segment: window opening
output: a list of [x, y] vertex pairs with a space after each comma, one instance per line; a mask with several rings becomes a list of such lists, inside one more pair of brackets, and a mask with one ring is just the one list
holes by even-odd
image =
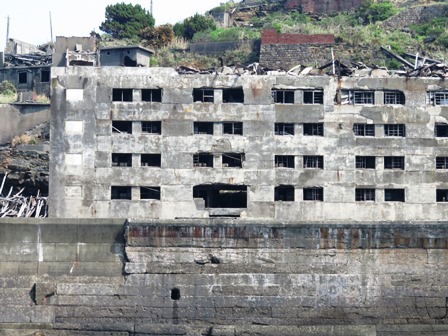
[[223, 153], [222, 156], [222, 167], [242, 168], [243, 166], [243, 162], [245, 159], [245, 155], [242, 153]]
[[132, 167], [132, 154], [121, 154], [113, 153], [112, 156], [112, 167]]
[[435, 126], [435, 136], [438, 137], [448, 137], [448, 124], [436, 123]]
[[294, 104], [294, 90], [272, 90], [272, 92], [271, 92], [274, 103], [279, 104]]
[[404, 105], [405, 103], [405, 96], [403, 92], [399, 91], [385, 91], [384, 94], [384, 104], [389, 105]]
[[355, 168], [360, 169], [375, 169], [376, 167], [376, 157], [374, 156], [356, 156], [355, 161]]
[[307, 123], [303, 124], [303, 134], [307, 136], [323, 136], [324, 134], [324, 127], [323, 123]]
[[50, 70], [42, 70], [41, 73], [41, 83], [46, 83], [50, 82]]
[[274, 195], [275, 201], [284, 201], [293, 202], [295, 197], [294, 196], [295, 191], [294, 186], [288, 185], [283, 185], [279, 186], [276, 186], [274, 190]]
[[200, 153], [198, 154], [194, 154], [193, 157], [193, 167], [213, 167], [213, 162], [214, 158], [213, 154], [205, 153]]
[[436, 202], [448, 202], [448, 189], [437, 189], [436, 192]]
[[355, 201], [375, 201], [375, 189], [369, 188], [356, 188], [355, 191]]
[[372, 91], [355, 91], [354, 94], [354, 104], [374, 104], [374, 92]]
[[294, 164], [295, 158], [293, 155], [275, 155], [275, 167], [278, 168], [294, 168], [295, 166], [295, 162]]
[[125, 133], [132, 134], [132, 121], [112, 121], [112, 132], [115, 133]]
[[223, 134], [244, 135], [243, 134], [243, 123], [241, 122], [224, 122], [223, 125]]
[[294, 135], [294, 124], [292, 123], [275, 123], [275, 135]]
[[405, 132], [405, 125], [403, 124], [385, 124], [384, 127], [384, 135], [386, 136], [405, 137], [406, 133]]
[[403, 189], [385, 189], [384, 192], [385, 197], [385, 201], [405, 202], [405, 190]]
[[212, 122], [194, 122], [194, 134], [206, 134], [213, 135], [214, 133], [214, 123]]
[[439, 92], [431, 91], [432, 92], [427, 92], [427, 104], [430, 105], [448, 105], [448, 91], [444, 92], [443, 91]]
[[385, 156], [384, 159], [384, 169], [397, 169], [404, 170], [405, 166], [405, 160], [404, 156]]
[[142, 133], [151, 134], [161, 134], [161, 121], [142, 121], [141, 125], [142, 129]]
[[115, 199], [130, 200], [132, 199], [131, 192], [131, 187], [127, 186], [112, 186], [111, 189], [111, 199]]
[[112, 94], [112, 100], [116, 102], [132, 102], [133, 100], [133, 90], [131, 89], [113, 89]]
[[141, 154], [141, 166], [144, 167], [161, 167], [161, 154]]
[[193, 89], [193, 102], [197, 102], [212, 103], [214, 102], [214, 90], [212, 89], [201, 89], [195, 88], [197, 89]]
[[303, 156], [303, 168], [317, 168], [322, 169], [324, 168], [323, 157], [324, 156]]
[[162, 89], [158, 88], [159, 89], [142, 89], [141, 94], [142, 92], [142, 101], [147, 102], [162, 102]]
[[226, 88], [228, 89], [223, 89], [222, 94], [223, 92], [223, 103], [244, 103], [244, 92], [242, 88]]
[[448, 169], [448, 157], [437, 157], [436, 160], [436, 169]]
[[321, 187], [313, 187], [309, 188], [304, 188], [303, 191], [303, 200], [306, 201], [323, 201], [323, 188]]
[[307, 90], [303, 92], [303, 98], [304, 104], [323, 104], [323, 90]]
[[147, 199], [160, 200], [160, 187], [144, 186], [145, 187], [140, 187], [140, 199]]
[[19, 72], [18, 75], [18, 83], [21, 84], [27, 84], [28, 80], [28, 76], [27, 72]]
[[353, 126], [353, 131], [355, 136], [370, 136], [374, 137], [375, 135], [375, 125], [373, 124], [369, 124], [355, 123]]
[[247, 208], [247, 186], [241, 185], [213, 184], [215, 185], [199, 185], [193, 187], [193, 198], [200, 198], [204, 199], [205, 203], [205, 208]]

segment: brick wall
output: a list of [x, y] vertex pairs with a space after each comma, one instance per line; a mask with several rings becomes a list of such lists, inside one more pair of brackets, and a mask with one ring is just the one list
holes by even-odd
[[311, 35], [301, 34], [278, 34], [275, 30], [271, 29], [267, 29], [262, 32], [262, 44], [335, 44], [334, 34], [315, 34]]

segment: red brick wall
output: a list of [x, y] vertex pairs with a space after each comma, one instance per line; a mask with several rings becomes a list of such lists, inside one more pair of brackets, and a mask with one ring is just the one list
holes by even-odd
[[334, 35], [330, 34], [316, 34], [312, 35], [298, 34], [279, 34], [274, 30], [269, 29], [262, 32], [262, 44], [335, 44]]

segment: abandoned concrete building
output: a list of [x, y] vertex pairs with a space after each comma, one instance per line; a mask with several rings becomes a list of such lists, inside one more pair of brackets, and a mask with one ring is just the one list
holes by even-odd
[[169, 68], [71, 67], [53, 69], [53, 75], [57, 80], [52, 99], [50, 215], [54, 217], [92, 217], [179, 218], [230, 217], [275, 219], [281, 221], [363, 221], [379, 218], [383, 220], [439, 220], [446, 217], [448, 209], [448, 185], [446, 178], [448, 160], [447, 83], [438, 78], [361, 77], [344, 77], [340, 80], [331, 76], [292, 77], [288, 76], [181, 75]]

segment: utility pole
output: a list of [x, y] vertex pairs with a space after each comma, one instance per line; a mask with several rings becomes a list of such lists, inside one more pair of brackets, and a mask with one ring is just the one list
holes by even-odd
[[153, 17], [153, 0], [151, 0], [150, 5], [150, 13]]
[[51, 41], [52, 45], [53, 43], [53, 36], [52, 23], [51, 10], [49, 13], [50, 25]]
[[10, 21], [10, 17], [8, 14], [7, 19], [7, 25], [6, 40], [5, 49], [7, 48], [9, 37], [9, 31]]

